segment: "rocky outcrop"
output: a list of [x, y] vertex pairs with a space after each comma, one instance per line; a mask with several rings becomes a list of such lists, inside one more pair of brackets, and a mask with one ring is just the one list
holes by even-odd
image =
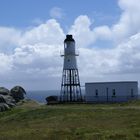
[[3, 111], [5, 111], [13, 107], [15, 107], [17, 102], [19, 102], [19, 101], [24, 99], [24, 94], [26, 94], [25, 90], [21, 87], [20, 86], [16, 86], [14, 87], [10, 90], [10, 91], [4, 87], [0, 87], [0, 112]]
[[10, 95], [10, 91], [6, 88], [4, 87], [0, 87], [0, 95]]
[[10, 91], [10, 95], [14, 98], [16, 102], [20, 102], [19, 101], [24, 99], [24, 94], [25, 96], [26, 92], [21, 86], [17, 86], [13, 87]]
[[3, 97], [6, 103], [9, 107], [14, 107], [16, 105], [16, 101], [15, 100], [12, 96], [8, 95], [7, 95], [3, 96]]
[[11, 98], [9, 95], [0, 95], [0, 113], [1, 111], [5, 111], [9, 109], [11, 109], [9, 108], [15, 106], [15, 103], [14, 102], [16, 101], [12, 102], [13, 99], [11, 100], [8, 99]]
[[0, 103], [0, 112], [5, 111], [11, 108], [5, 103]]

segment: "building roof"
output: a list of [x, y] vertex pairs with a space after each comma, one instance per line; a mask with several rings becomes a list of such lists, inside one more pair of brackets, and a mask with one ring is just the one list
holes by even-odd
[[111, 84], [116, 83], [137, 83], [138, 85], [138, 81], [112, 81], [108, 82], [89, 82], [84, 84], [108, 84], [113, 83]]

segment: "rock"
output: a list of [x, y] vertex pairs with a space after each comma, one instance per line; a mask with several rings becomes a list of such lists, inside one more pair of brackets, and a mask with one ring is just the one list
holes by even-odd
[[0, 103], [0, 112], [5, 111], [11, 108], [5, 103]]
[[3, 111], [5, 111], [11, 108], [11, 107], [15, 107], [16, 106], [16, 102], [20, 102], [19, 101], [24, 99], [24, 94], [26, 94], [25, 90], [21, 87], [19, 86], [15, 86], [15, 87], [10, 90], [10, 91], [4, 87], [0, 87], [0, 112]]
[[6, 102], [4, 98], [4, 95], [0, 95], [0, 112], [3, 111], [5, 111], [9, 109], [10, 107], [9, 108], [8, 104], [6, 104]]
[[16, 102], [14, 98], [12, 96], [6, 95], [3, 97], [6, 102], [6, 103], [9, 107], [13, 107], [16, 106]]
[[10, 93], [8, 89], [4, 87], [0, 87], [0, 95], [9, 95]]
[[51, 104], [57, 104], [58, 102], [58, 96], [50, 96], [46, 97], [46, 100], [48, 105]]
[[2, 108], [6, 107], [4, 108], [8, 108], [16, 106], [16, 103], [14, 99], [12, 99], [14, 98], [9, 95], [0, 95], [0, 98], [1, 110], [5, 110]]
[[26, 92], [21, 86], [17, 86], [13, 87], [10, 91], [10, 95], [14, 98], [16, 102], [20, 102], [19, 101], [24, 99], [24, 94], [25, 96]]
[[0, 103], [6, 103], [5, 98], [4, 100], [4, 95], [0, 95]]

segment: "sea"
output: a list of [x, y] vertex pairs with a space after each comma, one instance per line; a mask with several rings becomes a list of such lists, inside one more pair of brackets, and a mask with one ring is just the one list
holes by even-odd
[[41, 103], [45, 103], [46, 102], [45, 98], [49, 96], [56, 95], [54, 96], [59, 96], [60, 94], [60, 90], [47, 90], [43, 91], [37, 90], [39, 91], [26, 91], [27, 95], [26, 93], [26, 98], [29, 99], [35, 100]]
[[[59, 96], [60, 94], [60, 90], [47, 90], [43, 91], [37, 90], [39, 91], [35, 90], [37, 91], [26, 91], [27, 95], [26, 93], [26, 97], [27, 99], [31, 99], [37, 101], [41, 103], [46, 103], [46, 102], [45, 98], [49, 96], [54, 96], [52, 95]], [[84, 92], [84, 90], [82, 90], [82, 95]]]

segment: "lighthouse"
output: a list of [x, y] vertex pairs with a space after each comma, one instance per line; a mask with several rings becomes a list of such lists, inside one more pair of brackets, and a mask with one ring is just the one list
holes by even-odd
[[64, 59], [63, 67], [62, 78], [61, 88], [60, 95], [60, 101], [63, 102], [78, 102], [82, 101], [82, 97], [80, 83], [78, 69], [77, 65], [76, 56], [78, 56], [78, 54], [76, 54], [75, 47], [75, 40], [74, 40], [72, 35], [66, 35], [66, 39], [64, 41], [64, 53], [65, 54], [61, 55]]

